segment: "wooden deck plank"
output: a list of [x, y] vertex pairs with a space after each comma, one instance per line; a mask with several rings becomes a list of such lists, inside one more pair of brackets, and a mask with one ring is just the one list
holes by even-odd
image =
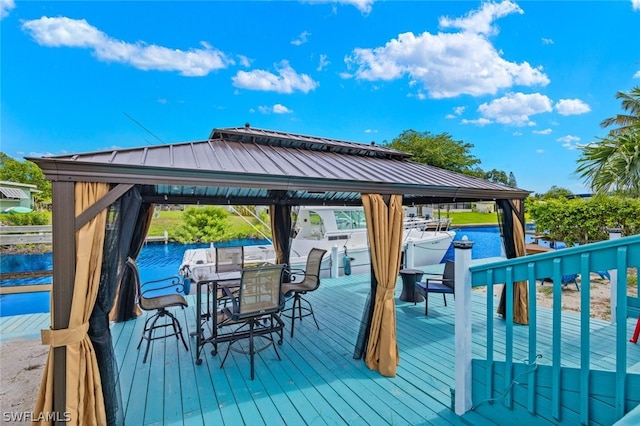
[[[308, 294], [320, 325], [319, 331], [309, 317], [296, 325], [295, 337], [289, 338], [290, 322], [286, 323], [284, 344], [278, 348], [283, 360], [279, 361], [271, 348], [256, 357], [256, 376], [253, 382], [249, 380], [249, 360], [247, 355], [233, 353], [222, 370], [219, 365], [227, 345], [220, 345], [220, 355], [210, 355], [211, 345], [205, 348], [202, 365], [195, 365], [195, 339], [187, 337], [189, 352], [173, 337], [153, 342], [148, 361], [143, 365], [144, 346], [136, 351], [146, 314], [135, 320], [112, 325], [112, 332], [127, 425], [183, 424], [187, 425], [286, 424], [393, 424], [460, 425], [465, 421], [452, 412], [450, 390], [454, 382], [454, 326], [455, 300], [449, 296], [447, 308], [440, 297], [430, 297], [429, 317], [424, 315], [424, 302], [416, 304], [397, 301], [401, 287], [400, 280], [396, 291], [396, 321], [400, 360], [395, 378], [386, 378], [367, 368], [363, 360], [353, 360], [353, 350], [370, 284], [367, 275], [354, 275], [335, 279], [324, 279], [318, 291]], [[594, 368], [613, 370], [615, 363], [613, 326], [606, 321], [592, 320], [589, 324], [591, 335], [591, 363]], [[0, 320], [0, 340], [22, 336], [36, 337], [49, 323], [49, 314], [34, 314], [15, 318], [7, 317]], [[580, 366], [580, 317], [572, 313], [563, 313], [562, 361], [565, 365]], [[484, 357], [486, 350], [486, 295], [474, 291], [471, 308], [474, 357]], [[541, 364], [550, 363], [550, 309], [538, 308], [538, 352], [544, 355]], [[514, 330], [514, 363], [527, 356], [528, 327], [515, 325]], [[187, 334], [195, 329], [195, 297], [188, 296], [190, 308], [175, 311]], [[506, 323], [494, 314], [496, 360], [504, 356], [504, 334]], [[627, 361], [629, 366], [640, 366], [640, 345], [627, 344]], [[629, 318], [626, 329], [630, 338], [637, 318]]]

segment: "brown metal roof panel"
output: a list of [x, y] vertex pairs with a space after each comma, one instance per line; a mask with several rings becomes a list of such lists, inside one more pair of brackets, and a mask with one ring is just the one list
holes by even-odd
[[296, 143], [304, 145], [308, 149], [333, 150], [359, 154], [360, 155], [381, 155], [387, 157], [391, 156], [399, 158], [404, 158], [411, 157], [412, 154], [384, 147], [373, 145], [305, 135], [262, 129], [246, 127], [215, 129], [210, 133], [210, 139], [238, 139], [246, 142], [251, 140], [272, 145], [295, 145]]

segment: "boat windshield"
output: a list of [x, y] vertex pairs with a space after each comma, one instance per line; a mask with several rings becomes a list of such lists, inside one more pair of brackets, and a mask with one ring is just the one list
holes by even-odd
[[337, 230], [366, 229], [366, 219], [363, 210], [337, 210], [334, 213], [336, 222]]

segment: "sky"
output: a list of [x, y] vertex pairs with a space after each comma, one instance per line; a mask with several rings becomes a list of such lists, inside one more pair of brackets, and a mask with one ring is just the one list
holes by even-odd
[[480, 167], [514, 173], [518, 187], [542, 194], [554, 185], [579, 193], [590, 192], [574, 171], [581, 147], [607, 135], [598, 123], [623, 111], [615, 95], [640, 85], [640, 0], [598, 1], [376, 1], [372, 0], [236, 1], [28, 1], [0, 0], [0, 150], [17, 159], [207, 139], [213, 128], [237, 127], [249, 122], [252, 127], [366, 143], [390, 142], [405, 130], [451, 135], [452, 139], [474, 145], [470, 152], [481, 161]]

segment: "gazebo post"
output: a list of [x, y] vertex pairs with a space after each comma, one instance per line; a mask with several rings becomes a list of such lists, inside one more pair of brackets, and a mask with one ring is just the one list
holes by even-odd
[[[76, 259], [75, 252], [75, 183], [54, 181], [52, 187], [52, 215], [53, 277], [53, 283], [51, 292], [52, 320], [51, 329], [56, 330], [68, 328], [74, 287]], [[60, 414], [56, 418], [64, 418], [63, 414], [66, 410], [66, 346], [54, 348], [53, 357], [54, 368], [53, 399], [53, 411]]]

